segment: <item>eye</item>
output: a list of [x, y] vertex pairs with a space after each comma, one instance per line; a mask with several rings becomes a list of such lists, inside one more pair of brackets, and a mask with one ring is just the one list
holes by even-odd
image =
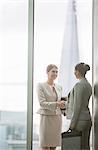
[[58, 71], [51, 71], [54, 73], [58, 73]]

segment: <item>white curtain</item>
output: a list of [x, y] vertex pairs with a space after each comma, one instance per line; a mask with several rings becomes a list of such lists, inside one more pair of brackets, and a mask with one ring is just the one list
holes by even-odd
[[68, 94], [68, 93], [76, 82], [76, 80], [74, 74], [74, 67], [79, 61], [79, 57], [78, 42], [77, 25], [76, 8], [75, 1], [73, 0], [69, 0], [68, 5], [68, 9], [66, 18], [65, 27], [63, 43], [61, 58], [61, 61], [60, 68], [58, 81], [62, 87], [63, 88], [63, 92], [62, 95], [64, 96]]

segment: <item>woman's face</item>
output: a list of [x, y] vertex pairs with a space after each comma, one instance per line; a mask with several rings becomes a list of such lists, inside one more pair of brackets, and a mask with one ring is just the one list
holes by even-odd
[[77, 70], [75, 70], [74, 73], [77, 79], [79, 79], [81, 75], [79, 71]]
[[58, 73], [58, 69], [54, 67], [55, 68], [53, 68], [47, 73], [48, 75], [48, 79], [55, 80], [57, 77]]

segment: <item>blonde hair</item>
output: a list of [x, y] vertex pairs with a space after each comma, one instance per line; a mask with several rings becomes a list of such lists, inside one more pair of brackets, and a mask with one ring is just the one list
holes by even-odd
[[47, 67], [46, 71], [47, 73], [53, 68], [59, 69], [58, 68], [55, 64], [49, 64]]

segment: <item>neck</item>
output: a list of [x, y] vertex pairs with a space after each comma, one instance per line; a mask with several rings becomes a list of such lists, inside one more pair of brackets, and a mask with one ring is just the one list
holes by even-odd
[[49, 80], [46, 82], [50, 85], [53, 85], [54, 84], [53, 80]]
[[86, 77], [82, 76], [78, 79], [80, 80]]

